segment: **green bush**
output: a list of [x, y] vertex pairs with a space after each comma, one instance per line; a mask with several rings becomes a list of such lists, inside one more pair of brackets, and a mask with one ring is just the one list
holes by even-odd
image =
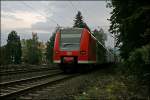
[[145, 46], [144, 46], [141, 48], [136, 49], [135, 51], [131, 52], [129, 58], [128, 57], [127, 61], [125, 61], [124, 65], [126, 66], [124, 70], [126, 74], [126, 75], [130, 76], [139, 82], [146, 84], [150, 84], [150, 44], [149, 44]]

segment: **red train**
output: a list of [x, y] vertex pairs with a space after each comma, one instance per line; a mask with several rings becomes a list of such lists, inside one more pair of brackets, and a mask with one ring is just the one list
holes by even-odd
[[[98, 62], [97, 59], [97, 50], [96, 52], [97, 44], [98, 44], [97, 41], [89, 31], [85, 28], [68, 28], [66, 29], [59, 29], [56, 33], [55, 39], [54, 46], [53, 62], [59, 64], [63, 65], [70, 64], [96, 64]], [[108, 52], [107, 54], [107, 49], [105, 49], [101, 44], [100, 46], [102, 50], [106, 52], [105, 55], [100, 55], [102, 59], [103, 58], [104, 58], [102, 62], [100, 63], [108, 62], [109, 59], [110, 61], [110, 56]], [[67, 69], [68, 67], [64, 68], [62, 69]]]

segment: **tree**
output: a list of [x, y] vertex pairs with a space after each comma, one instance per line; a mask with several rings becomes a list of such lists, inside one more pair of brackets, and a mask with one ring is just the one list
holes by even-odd
[[[148, 1], [144, 0], [145, 1], [137, 0], [112, 0], [111, 4], [113, 8], [113, 11], [110, 13], [112, 14], [110, 19], [111, 23], [110, 29], [109, 29], [111, 33], [115, 35], [116, 38], [117, 36], [117, 46], [120, 47], [120, 54], [121, 56], [124, 60], [124, 66], [127, 66], [125, 67], [119, 67], [122, 68], [118, 71], [123, 70], [127, 76], [131, 76], [135, 77], [133, 79], [138, 85], [142, 84], [142, 86], [146, 84], [147, 84], [150, 93], [149, 83], [150, 77], [150, 67], [149, 69], [150, 63], [150, 4]], [[130, 78], [128, 77], [128, 79], [132, 79]]]
[[46, 46], [47, 44], [46, 53], [46, 58], [48, 61], [48, 62], [52, 63], [53, 61], [53, 50], [54, 46], [55, 36], [57, 34], [53, 33], [52, 36], [51, 36], [49, 41], [47, 41]]
[[20, 37], [18, 36], [16, 31], [11, 31], [9, 35], [8, 36], [6, 48], [8, 59], [8, 63], [20, 64], [21, 62], [21, 58], [22, 54], [21, 47]]
[[29, 39], [25, 41], [21, 41], [24, 43], [24, 49], [23, 47], [24, 53], [23, 55], [25, 56], [23, 57], [25, 62], [31, 64], [39, 64], [42, 58], [42, 53], [40, 49], [39, 48], [39, 43], [37, 34], [33, 33], [32, 35], [32, 39]]
[[0, 60], [0, 65], [8, 64], [9, 63], [8, 60], [8, 53], [6, 51], [6, 45], [5, 45], [1, 47], [0, 46], [0, 51], [1, 55]]
[[127, 59], [129, 56], [130, 52], [134, 51], [137, 48], [139, 48], [143, 46], [144, 45], [148, 44], [150, 41], [150, 6], [148, 2], [148, 1], [145, 0], [144, 2], [139, 0], [138, 1], [132, 0], [112, 0], [112, 2], [111, 4], [113, 8], [113, 11], [110, 13], [112, 14], [110, 20], [111, 21], [110, 32], [115, 35], [116, 38], [117, 36], [117, 46], [120, 47], [121, 54], [122, 58]]
[[22, 60], [23, 64], [25, 62], [27, 62], [27, 40], [23, 39], [21, 40], [22, 50]]
[[[102, 28], [99, 30], [95, 29], [93, 32], [93, 34], [95, 37], [101, 44], [100, 45], [97, 41], [96, 48], [96, 53], [97, 57], [96, 55], [97, 62], [99, 62], [100, 63], [105, 61], [107, 59], [103, 59], [106, 57], [104, 57], [106, 53], [103, 47], [104, 45], [105, 47], [105, 43], [106, 39], [107, 39], [105, 34]], [[103, 46], [102, 47], [102, 45], [103, 45]]]
[[83, 20], [83, 19], [82, 15], [80, 11], [79, 10], [75, 18], [73, 27], [84, 28], [86, 28], [90, 31], [89, 27], [87, 25]]
[[104, 46], [105, 44], [105, 40], [106, 42], [107, 38], [106, 34], [105, 34], [103, 29], [101, 27], [100, 30], [95, 29], [93, 32], [93, 34], [96, 38], [99, 42], [100, 41]]

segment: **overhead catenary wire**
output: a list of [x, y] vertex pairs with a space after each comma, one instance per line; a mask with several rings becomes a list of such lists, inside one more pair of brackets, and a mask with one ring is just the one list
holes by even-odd
[[[83, 12], [86, 12], [82, 14], [84, 14], [87, 15], [88, 13], [86, 9], [84, 9], [85, 7], [83, 7], [81, 6], [81, 8], [80, 8], [80, 12], [82, 10]], [[89, 16], [86, 16], [83, 18], [87, 25], [87, 21]], [[81, 3], [82, 1], [77, 2], [77, 5], [82, 5], [82, 3]], [[87, 17], [87, 20], [86, 20]], [[81, 2], [79, 3], [79, 2]], [[87, 14], [86, 13], [87, 13]]]
[[71, 0], [70, 2], [71, 6], [73, 7], [74, 11], [79, 11], [74, 5]]
[[[22, 4], [23, 4], [36, 12], [38, 12], [40, 15], [46, 17], [44, 18], [48, 17], [46, 16], [32, 7], [23, 1], [22, 0]], [[54, 22], [59, 28], [61, 26], [56, 22], [58, 21], [53, 20], [55, 19], [50, 18], [50, 20]]]
[[[57, 16], [63, 20], [66, 18], [66, 17], [58, 15]], [[49, 9], [50, 11], [54, 13], [55, 13], [50, 7]]]
[[112, 53], [99, 41], [92, 33], [91, 35], [98, 43], [99, 44], [110, 53]]
[[[93, 38], [97, 41], [99, 41], [97, 42], [101, 45], [108, 51], [108, 49], [103, 45], [102, 44], [96, 37], [91, 34]], [[79, 11], [74, 5], [71, 0], [70, 3], [74, 9], [75, 10]], [[87, 14], [89, 13], [85, 10], [87, 13]], [[79, 2], [78, 3], [79, 5]]]
[[[98, 43], [103, 46], [106, 50], [110, 52], [106, 47], [102, 45], [100, 41], [99, 42], [98, 39], [96, 39], [96, 38], [96, 37], [92, 35], [93, 39], [94, 38], [97, 40], [95, 41], [98, 41]], [[114, 38], [114, 42], [116, 38], [116, 37], [112, 35], [108, 34], [109, 35]], [[89, 11], [87, 10], [83, 10], [86, 11], [87, 15]], [[78, 4], [82, 4], [80, 3], [78, 2]], [[83, 7], [82, 9], [84, 9]], [[113, 43], [115, 44], [115, 42]], [[113, 46], [115, 47], [115, 45]], [[107, 35], [107, 34], [106, 33], [106, 35]]]
[[[77, 10], [77, 8], [72, 2], [71, 0], [70, 3], [74, 9], [74, 10], [79, 11], [82, 10], [81, 9], [80, 7], [80, 10], [79, 9], [79, 7]], [[77, 2], [77, 6], [78, 5], [81, 3]], [[86, 10], [83, 11], [86, 12], [88, 14]], [[80, 2], [81, 2], [81, 1], [80, 0]]]
[[[96, 38], [92, 33], [91, 35], [98, 43], [99, 44], [109, 52], [107, 48]], [[73, 4], [71, 0], [70, 3], [74, 9], [75, 10], [79, 11]]]

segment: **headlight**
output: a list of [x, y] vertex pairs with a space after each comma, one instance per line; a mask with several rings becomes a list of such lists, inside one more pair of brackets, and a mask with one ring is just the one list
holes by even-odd
[[55, 51], [55, 55], [58, 55], [60, 53], [57, 51]]
[[82, 55], [86, 55], [87, 54], [86, 51], [80, 51], [81, 56]]

